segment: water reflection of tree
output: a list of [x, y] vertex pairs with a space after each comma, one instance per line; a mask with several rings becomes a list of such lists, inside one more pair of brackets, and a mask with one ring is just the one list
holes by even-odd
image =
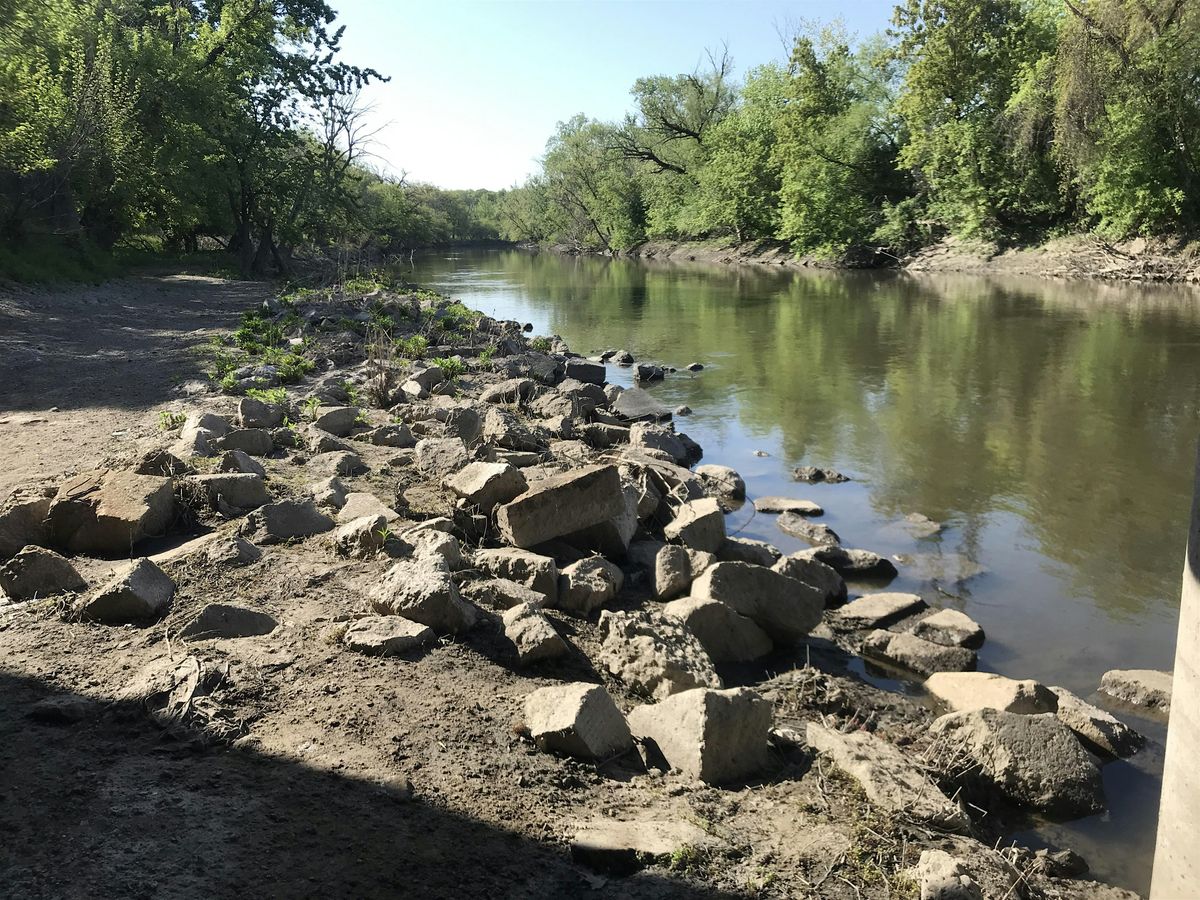
[[846, 465], [871, 476], [873, 504], [885, 520], [916, 510], [936, 518], [954, 517], [969, 551], [997, 509], [1020, 512], [1044, 555], [1067, 565], [1077, 591], [1121, 615], [1174, 595], [1200, 398], [1200, 307], [1193, 292], [1043, 281], [765, 270], [504, 252], [488, 262], [549, 316], [553, 329], [588, 348], [628, 346], [676, 365], [699, 359], [718, 363], [694, 385], [693, 403], [719, 410], [752, 434], [780, 433], [787, 464], [808, 461]]

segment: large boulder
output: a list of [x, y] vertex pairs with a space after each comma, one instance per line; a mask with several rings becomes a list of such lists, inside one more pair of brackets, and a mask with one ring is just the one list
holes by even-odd
[[891, 632], [883, 629], [875, 629], [863, 640], [862, 655], [899, 665], [919, 674], [928, 675], [937, 672], [959, 672], [973, 669], [976, 664], [976, 655], [974, 651], [962, 647], [940, 644], [925, 640], [912, 634]]
[[653, 394], [637, 387], [633, 387], [623, 391], [610, 403], [612, 412], [624, 419], [631, 421], [660, 421], [672, 418], [671, 408], [658, 401]]
[[714, 662], [743, 662], [759, 658], [771, 652], [774, 645], [769, 635], [751, 619], [738, 613], [728, 604], [707, 598], [687, 597], [664, 604], [661, 611], [663, 615], [680, 621], [699, 641]]
[[507, 579], [522, 585], [544, 596], [552, 606], [557, 599], [559, 574], [558, 566], [553, 558], [514, 548], [476, 550], [473, 558], [474, 564], [498, 578]]
[[1169, 671], [1144, 670], [1111, 670], [1104, 673], [1098, 690], [1130, 704], [1159, 712], [1165, 715], [1170, 713], [1173, 676]]
[[144, 538], [165, 533], [175, 517], [175, 504], [171, 479], [122, 471], [103, 470], [75, 477], [62, 485], [56, 498], [49, 507], [46, 523], [50, 542], [72, 553], [100, 556], [128, 556], [135, 545]]
[[986, 708], [1026, 715], [1054, 712], [1057, 708], [1057, 698], [1046, 686], [1033, 680], [1016, 680], [992, 673], [974, 672], [941, 672], [931, 675], [923, 684], [927, 691], [954, 711], [969, 711]]
[[527, 490], [527, 482], [520, 470], [506, 463], [473, 462], [444, 480], [444, 485], [455, 494], [484, 513], [490, 513], [497, 505], [509, 502]]
[[830, 566], [816, 559], [793, 554], [782, 557], [773, 564], [772, 568], [781, 574], [814, 587], [823, 594], [825, 607], [830, 608], [844, 603], [848, 595], [847, 587], [844, 579]]
[[79, 611], [82, 618], [107, 624], [146, 623], [160, 618], [170, 604], [175, 591], [175, 583], [156, 565], [148, 559], [140, 559], [126, 566], [107, 583], [82, 604]]
[[675, 693], [697, 687], [721, 688], [722, 684], [714, 669], [712, 661], [697, 638], [676, 620], [651, 611], [631, 612], [603, 611], [600, 618], [600, 633], [603, 643], [596, 661], [636, 693], [660, 699]]
[[692, 584], [691, 597], [721, 602], [754, 621], [777, 643], [786, 645], [795, 643], [820, 622], [824, 606], [824, 596], [816, 589], [767, 568], [739, 562], [720, 562], [701, 573]]
[[639, 737], [651, 739], [670, 767], [710, 784], [725, 784], [751, 777], [761, 772], [769, 763], [768, 738], [773, 716], [772, 704], [753, 691], [745, 688], [722, 690], [699, 688], [677, 693], [656, 704], [640, 706], [628, 714], [630, 729]]
[[540, 606], [532, 603], [523, 603], [506, 609], [502, 615], [505, 635], [515, 647], [520, 663], [525, 665], [566, 655], [570, 650], [549, 619], [541, 610]]
[[772, 567], [781, 557], [781, 552], [768, 542], [738, 537], [727, 537], [720, 547], [716, 554], [718, 561], [740, 562], [751, 563], [759, 566]]
[[41, 546], [47, 543], [48, 537], [45, 520], [51, 505], [51, 498], [40, 491], [25, 489], [18, 489], [11, 492], [0, 507], [0, 561], [7, 560], [29, 545]]
[[458, 633], [468, 630], [476, 624], [478, 613], [475, 607], [462, 600], [451, 576], [450, 568], [440, 556], [433, 555], [397, 562], [369, 595], [370, 604], [377, 613], [388, 615], [398, 615], [429, 626], [439, 633]]
[[332, 530], [335, 525], [334, 520], [319, 510], [311, 498], [299, 499], [288, 499], [262, 506], [248, 515], [243, 523], [241, 532], [244, 537], [259, 544], [271, 544], [295, 538], [301, 538]]
[[572, 358], [567, 360], [565, 367], [565, 377], [587, 384], [602, 385], [606, 382], [606, 368], [603, 364], [590, 362], [583, 359]]
[[568, 535], [617, 517], [625, 511], [625, 500], [618, 470], [614, 465], [600, 465], [587, 467], [545, 479], [535, 484], [521, 496], [497, 509], [497, 525], [504, 540], [517, 547], [528, 548]]
[[78, 592], [86, 589], [87, 584], [67, 559], [50, 550], [34, 546], [27, 546], [6, 563], [0, 566], [0, 589], [10, 600], [17, 601], [46, 597], [66, 592]]
[[904, 593], [879, 593], [865, 595], [830, 613], [830, 622], [834, 627], [846, 629], [876, 629], [885, 628], [919, 612], [926, 608], [926, 603], [919, 595]]
[[930, 732], [951, 753], [963, 754], [972, 761], [971, 777], [980, 779], [1006, 799], [1053, 816], [1076, 817], [1098, 812], [1104, 808], [1104, 794], [1100, 773], [1071, 731], [1052, 714], [1026, 715], [984, 708], [965, 712], [950, 713], [932, 722]]
[[807, 725], [806, 738], [809, 747], [828, 756], [839, 769], [859, 783], [871, 802], [886, 811], [913, 818], [922, 823], [951, 831], [964, 832], [970, 827], [970, 820], [964, 811], [937, 788], [911, 758], [894, 745], [866, 731], [843, 733], [810, 721]]
[[681, 505], [674, 517], [664, 528], [664, 534], [668, 541], [681, 544], [689, 548], [714, 553], [718, 551], [726, 538], [724, 515], [717, 501], [711, 497], [687, 502]]
[[622, 587], [624, 576], [619, 567], [599, 556], [581, 560], [565, 567], [559, 577], [558, 597], [554, 605], [560, 609], [583, 617], [613, 599]]
[[538, 689], [527, 696], [525, 702], [525, 723], [533, 740], [541, 751], [558, 753], [586, 760], [603, 761], [633, 748], [633, 738], [626, 720], [603, 686], [585, 683], [574, 683]]
[[1089, 704], [1063, 687], [1052, 686], [1048, 689], [1057, 697], [1057, 707], [1055, 714], [1060, 721], [1073, 731], [1084, 744], [1101, 754], [1119, 758], [1129, 756], [1138, 750], [1145, 743], [1142, 736], [1107, 712]]

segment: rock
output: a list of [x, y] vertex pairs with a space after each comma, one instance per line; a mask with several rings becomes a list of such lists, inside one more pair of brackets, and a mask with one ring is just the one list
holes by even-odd
[[585, 360], [572, 358], [567, 360], [565, 367], [565, 374], [567, 378], [571, 378], [587, 384], [603, 385], [606, 380], [606, 367], [601, 364], [592, 363]]
[[674, 411], [674, 416], [689, 416], [693, 412], [690, 406], [683, 404], [676, 408]]
[[611, 403], [610, 407], [613, 413], [628, 421], [660, 421], [670, 419], [672, 414], [670, 408], [657, 400], [648, 392], [640, 388], [634, 387], [623, 391]]
[[475, 625], [478, 615], [476, 609], [461, 599], [451, 578], [449, 566], [440, 556], [427, 556], [416, 559], [397, 562], [388, 572], [380, 584], [370, 592], [369, 598], [372, 608], [380, 614], [401, 616], [429, 626], [439, 633], [458, 633], [468, 630]]
[[270, 436], [276, 448], [282, 448], [295, 449], [301, 446], [300, 436], [291, 426], [274, 428], [270, 430]]
[[388, 533], [388, 524], [385, 516], [367, 514], [347, 521], [340, 525], [334, 533], [333, 542], [336, 552], [343, 556], [361, 559], [368, 559], [384, 549]]
[[776, 522], [778, 528], [790, 535], [820, 546], [838, 546], [841, 542], [839, 535], [829, 526], [823, 523], [809, 521], [800, 514], [792, 512], [784, 512], [779, 517]]
[[1018, 714], [1031, 715], [1054, 712], [1057, 707], [1057, 698], [1047, 687], [1033, 680], [1016, 680], [990, 673], [969, 672], [965, 673], [938, 673], [931, 675], [923, 685], [929, 693], [949, 706], [951, 710], [962, 712], [987, 708]]
[[972, 877], [962, 860], [953, 857], [944, 850], [923, 850], [920, 859], [912, 873], [919, 886], [921, 900], [985, 900], [984, 894], [980, 886]]
[[751, 619], [738, 613], [728, 604], [705, 598], [688, 597], [667, 603], [661, 609], [663, 615], [680, 621], [699, 641], [714, 662], [744, 662], [759, 658], [771, 652], [774, 645], [769, 635]]
[[374, 495], [366, 492], [352, 492], [347, 494], [336, 518], [338, 522], [349, 522], [367, 516], [378, 516], [383, 518], [389, 523], [399, 520], [400, 516], [395, 510], [385, 504]]
[[703, 370], [704, 368], [703, 364], [697, 362], [693, 362], [695, 363], [688, 364], [686, 368], [690, 372], [698, 372]]
[[629, 429], [629, 443], [632, 448], [643, 451], [655, 451], [667, 454], [676, 464], [685, 465], [694, 457], [689, 447], [680, 436], [670, 429], [661, 425], [645, 422], [636, 422]]
[[446, 380], [445, 372], [440, 366], [430, 365], [414, 370], [410, 375], [409, 380], [415, 383], [426, 392], [431, 391]]
[[638, 363], [635, 368], [634, 375], [635, 381], [643, 382], [661, 381], [665, 375], [665, 370], [660, 366], [644, 363]]
[[714, 839], [697, 825], [684, 820], [646, 819], [626, 821], [603, 817], [582, 824], [577, 828], [571, 843], [571, 852], [573, 861], [588, 868], [621, 876], [629, 875], [650, 864], [669, 861], [677, 854], [714, 843]]
[[1144, 737], [1105, 711], [1087, 703], [1063, 687], [1050, 686], [1049, 690], [1057, 697], [1056, 717], [1074, 733], [1088, 747], [1093, 748], [1101, 754], [1121, 758], [1132, 755], [1144, 744]]
[[346, 437], [359, 425], [359, 421], [362, 414], [359, 408], [351, 406], [322, 406], [317, 409], [313, 422], [314, 426], [337, 437]]
[[628, 715], [629, 726], [636, 736], [652, 740], [671, 768], [710, 784], [725, 784], [752, 777], [768, 766], [768, 738], [773, 716], [772, 704], [750, 689], [713, 690], [698, 688], [677, 693], [655, 704], [640, 706]]
[[549, 557], [513, 548], [503, 548], [475, 551], [474, 564], [500, 578], [509, 579], [545, 596], [551, 605], [557, 600], [559, 571], [555, 560]]
[[827, 468], [808, 466], [802, 466], [794, 469], [792, 474], [793, 480], [811, 483], [818, 483], [822, 482], [835, 483], [848, 482], [850, 478], [834, 470]]
[[48, 536], [45, 521], [51, 505], [51, 498], [37, 491], [26, 489], [17, 489], [11, 492], [0, 507], [0, 562], [9, 559], [27, 546], [33, 545], [40, 546], [48, 542]]
[[629, 481], [621, 481], [622, 511], [615, 517], [572, 533], [562, 536], [561, 541], [581, 551], [596, 553], [617, 559], [624, 558], [630, 543], [638, 528], [638, 507], [640, 496], [637, 486]]
[[619, 350], [614, 353], [611, 358], [614, 363], [623, 366], [632, 366], [636, 360], [628, 350]]
[[664, 527], [664, 534], [668, 541], [682, 544], [690, 548], [715, 553], [719, 550], [726, 537], [724, 515], [715, 499], [705, 498], [684, 503], [676, 513], [675, 518]]
[[1104, 798], [1100, 773], [1069, 729], [1051, 714], [1026, 715], [989, 708], [978, 708], [970, 711], [949, 713], [933, 722], [929, 731], [956, 752], [962, 752], [975, 763], [971, 776], [980, 778], [1008, 800], [1054, 816], [1077, 817], [1103, 810]]
[[397, 615], [363, 616], [352, 622], [342, 636], [342, 643], [347, 649], [372, 656], [397, 656], [435, 641], [436, 635], [431, 627]]
[[944, 529], [942, 524], [920, 513], [913, 513], [906, 516], [901, 523], [902, 527], [913, 536], [919, 539], [932, 537], [940, 533]]
[[78, 592], [86, 589], [87, 584], [67, 559], [52, 551], [34, 546], [27, 546], [0, 567], [0, 589], [12, 602], [46, 597], [65, 592]]
[[915, 763], [898, 747], [866, 731], [842, 733], [815, 722], [808, 722], [805, 741], [813, 750], [827, 755], [840, 770], [858, 782], [871, 802], [882, 809], [938, 828], [966, 833], [970, 826], [970, 819], [959, 806], [944, 795]]
[[253, 456], [266, 456], [274, 451], [274, 444], [267, 429], [243, 428], [229, 431], [224, 435], [210, 442], [212, 448], [220, 450], [241, 450]]
[[772, 567], [781, 556], [781, 552], [772, 545], [766, 542], [745, 538], [727, 537], [718, 550], [716, 556], [719, 561], [736, 562], [744, 562], [767, 567]]
[[175, 591], [175, 584], [157, 565], [146, 559], [140, 559], [126, 566], [81, 606], [80, 613], [83, 618], [109, 624], [141, 623], [156, 620], [167, 610]]
[[533, 380], [526, 378], [515, 378], [485, 388], [479, 397], [482, 401], [490, 403], [517, 403], [523, 400], [529, 400], [533, 395], [536, 389], [536, 384]]
[[501, 536], [509, 543], [521, 548], [530, 548], [621, 516], [627, 510], [619, 474], [616, 466], [600, 465], [586, 467], [537, 482], [518, 498], [497, 508], [496, 519]]
[[404, 540], [411, 542], [413, 558], [430, 557], [440, 557], [453, 572], [463, 568], [464, 562], [458, 540], [450, 534], [430, 529], [407, 530], [404, 534]]
[[564, 568], [559, 577], [558, 596], [554, 605], [561, 610], [583, 616], [613, 599], [619, 591], [624, 581], [623, 573], [617, 566], [601, 557], [597, 556], [578, 561]]
[[392, 448], [410, 448], [415, 446], [416, 440], [409, 426], [401, 423], [389, 423], [372, 429], [355, 437], [356, 440], [362, 440], [373, 445]]
[[540, 452], [545, 449], [545, 440], [543, 436], [535, 432], [511, 411], [502, 407], [493, 406], [487, 409], [483, 420], [482, 439], [490, 445], [520, 452]]
[[309, 468], [315, 472], [331, 476], [353, 476], [366, 472], [367, 468], [360, 457], [352, 451], [344, 450], [337, 450], [318, 454], [311, 458], [308, 463]]
[[473, 447], [478, 443], [482, 435], [483, 423], [480, 414], [470, 407], [462, 406], [450, 409], [445, 422], [445, 437], [458, 437], [468, 447]]
[[219, 508], [221, 503], [237, 509], [250, 509], [259, 507], [270, 502], [271, 496], [261, 475], [246, 473], [217, 473], [212, 474], [188, 476], [183, 483], [187, 485], [194, 485], [213, 508]]
[[880, 580], [890, 580], [897, 575], [897, 569], [891, 561], [871, 551], [830, 546], [823, 546], [793, 554], [793, 556], [816, 559], [828, 565], [844, 577], [859, 579]]
[[601, 423], [589, 423], [578, 431], [579, 437], [589, 446], [596, 449], [608, 449], [618, 445], [630, 443], [630, 429], [626, 427]]
[[304, 434], [305, 442], [311, 452], [318, 454], [323, 454], [339, 452], [344, 453], [353, 453], [353, 447], [350, 443], [336, 437], [329, 433], [317, 428], [311, 424], [305, 425]]
[[242, 536], [261, 544], [269, 544], [291, 539], [305, 537], [331, 530], [335, 524], [334, 520], [318, 510], [312, 499], [287, 499], [263, 506], [249, 514], [242, 526]]
[[234, 536], [216, 540], [205, 547], [205, 557], [211, 563], [218, 565], [243, 566], [258, 561], [263, 555], [261, 549], [241, 537]]
[[270, 429], [281, 425], [284, 418], [284, 408], [275, 404], [269, 404], [257, 399], [249, 397], [244, 397], [239, 400], [237, 418], [239, 424], [242, 428], [251, 429]]
[[173, 477], [194, 473], [194, 468], [166, 449], [159, 449], [145, 452], [133, 469], [135, 474], [163, 477]]
[[502, 616], [505, 635], [515, 646], [521, 665], [564, 656], [569, 652], [568, 646], [549, 619], [541, 612], [540, 604], [522, 603], [506, 610]]
[[680, 546], [663, 544], [655, 556], [653, 567], [654, 585], [656, 596], [661, 600], [670, 600], [688, 591], [692, 581], [690, 558], [686, 549]]
[[937, 672], [958, 672], [973, 669], [976, 664], [976, 654], [969, 649], [935, 643], [907, 633], [898, 633], [877, 629], [869, 634], [862, 644], [862, 655], [897, 664], [919, 674], [928, 675]]
[[527, 490], [528, 486], [525, 478], [519, 469], [505, 463], [473, 462], [444, 480], [444, 485], [458, 496], [485, 513], [490, 513], [497, 505], [509, 502]]
[[660, 699], [681, 691], [697, 687], [722, 687], [711, 660], [697, 639], [677, 621], [649, 611], [633, 612], [618, 612], [602, 611], [600, 618], [600, 633], [603, 643], [596, 661], [635, 692]]
[[756, 511], [764, 513], [791, 513], [803, 516], [820, 516], [824, 514], [823, 508], [812, 501], [774, 496], [755, 498], [754, 503]]
[[824, 597], [816, 589], [769, 569], [741, 562], [719, 562], [700, 574], [692, 584], [691, 597], [724, 602], [737, 612], [751, 619], [778, 643], [786, 645], [794, 644], [820, 622], [824, 606]]
[[824, 595], [824, 604], [827, 609], [844, 603], [848, 594], [845, 581], [833, 568], [814, 558], [794, 555], [789, 555], [781, 558], [773, 564], [772, 568], [781, 574], [814, 587]]
[[1102, 676], [1099, 691], [1110, 695], [1133, 705], [1157, 711], [1165, 715], [1170, 713], [1173, 676], [1170, 672], [1139, 669], [1141, 670], [1110, 670]]
[[277, 620], [269, 614], [235, 605], [223, 603], [209, 603], [180, 631], [179, 636], [186, 640], [217, 639], [227, 639], [265, 635], [271, 633], [278, 625]]
[[42, 724], [57, 725], [68, 725], [80, 722], [91, 717], [100, 711], [100, 704], [93, 700], [77, 696], [68, 695], [44, 698], [31, 704], [26, 713], [28, 719]]
[[470, 462], [470, 458], [462, 439], [456, 438], [425, 438], [417, 442], [415, 449], [415, 460], [418, 471], [427, 476], [443, 476], [449, 473], [458, 471]]
[[925, 609], [927, 605], [919, 595], [905, 593], [878, 593], [865, 595], [830, 613], [828, 618], [835, 627], [845, 629], [876, 629], [885, 628]]
[[146, 537], [164, 534], [175, 517], [175, 505], [171, 479], [135, 474], [131, 472], [105, 470], [72, 478], [62, 485], [56, 498], [49, 506], [46, 522], [49, 538], [53, 544], [75, 554], [103, 556], [128, 556], [133, 546]]
[[217, 473], [240, 473], [256, 475], [265, 479], [266, 471], [264, 466], [248, 454], [241, 450], [230, 450], [223, 454], [216, 467]]
[[695, 467], [695, 473], [702, 481], [707, 491], [718, 498], [741, 502], [746, 496], [746, 488], [744, 480], [736, 470], [722, 465], [709, 464]]
[[958, 610], [942, 609], [931, 615], [916, 622], [911, 629], [912, 634], [929, 641], [950, 646], [977, 648], [984, 642], [984, 633], [981, 627], [971, 618]]
[[466, 582], [460, 588], [461, 594], [478, 605], [483, 604], [506, 610], [519, 605], [528, 605], [538, 608], [544, 608], [548, 602], [546, 595], [533, 590], [520, 583], [504, 578], [493, 578]]
[[537, 689], [527, 696], [525, 702], [525, 724], [537, 747], [544, 752], [558, 753], [586, 760], [603, 761], [633, 748], [633, 739], [628, 724], [603, 686], [585, 683], [573, 683]]
[[339, 509], [345, 504], [349, 489], [337, 476], [332, 476], [309, 485], [308, 489], [311, 494], [316, 505], [324, 508]]

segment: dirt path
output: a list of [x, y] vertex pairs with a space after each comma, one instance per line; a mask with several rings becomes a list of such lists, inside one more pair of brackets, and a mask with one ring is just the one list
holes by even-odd
[[32, 289], [0, 290], [0, 497], [17, 484], [88, 466], [129, 447], [155, 425], [156, 411], [184, 397], [183, 388], [200, 389], [204, 362], [195, 349], [217, 331], [231, 328], [248, 305], [268, 295], [269, 285], [253, 282], [236, 282], [196, 275], [134, 277], [101, 285]]

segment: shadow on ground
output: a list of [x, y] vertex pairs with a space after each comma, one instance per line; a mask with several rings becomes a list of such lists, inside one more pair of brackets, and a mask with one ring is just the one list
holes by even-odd
[[646, 873], [628, 879], [599, 877], [571, 863], [566, 848], [532, 840], [439, 808], [427, 798], [408, 799], [401, 787], [381, 785], [244, 749], [197, 749], [170, 739], [138, 710], [118, 703], [94, 708], [87, 718], [71, 724], [43, 724], [27, 717], [38, 700], [71, 697], [37, 678], [0, 674], [0, 894], [29, 898], [162, 897], [575, 897], [702, 898], [724, 896]]

